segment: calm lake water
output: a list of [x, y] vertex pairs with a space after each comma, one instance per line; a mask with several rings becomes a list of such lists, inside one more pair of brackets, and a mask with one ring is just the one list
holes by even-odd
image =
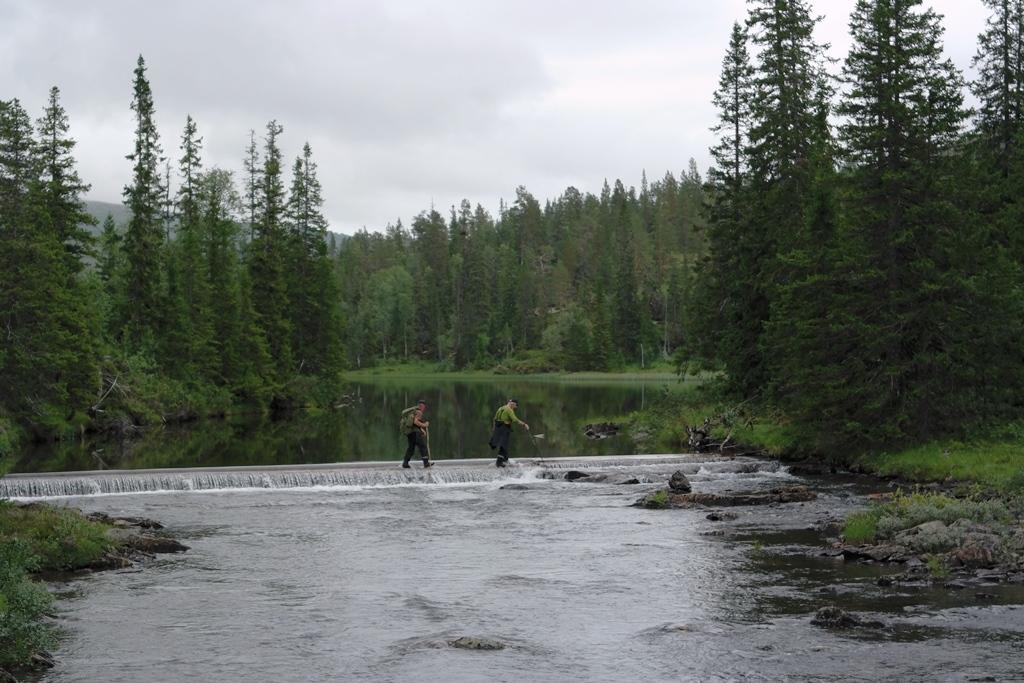
[[520, 400], [519, 416], [545, 438], [533, 442], [518, 427], [512, 441], [513, 457], [622, 454], [646, 449], [621, 438], [597, 441], [584, 438], [582, 427], [595, 418], [624, 415], [645, 405], [678, 381], [564, 381], [510, 380], [463, 381], [407, 379], [352, 383], [349, 388], [350, 404], [319, 416], [293, 415], [278, 420], [240, 417], [227, 420], [202, 421], [191, 425], [151, 429], [132, 441], [93, 439], [83, 442], [38, 445], [25, 450], [16, 461], [14, 472], [51, 472], [75, 470], [284, 465], [312, 463], [401, 460], [407, 443], [397, 430], [400, 412], [422, 398], [428, 402], [431, 457], [439, 460], [490, 456], [488, 442], [494, 411], [510, 397]]

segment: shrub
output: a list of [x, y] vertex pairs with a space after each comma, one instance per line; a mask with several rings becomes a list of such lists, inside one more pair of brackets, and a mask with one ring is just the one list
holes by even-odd
[[966, 519], [980, 523], [1011, 523], [1014, 517], [1006, 502], [998, 500], [982, 500], [970, 498], [956, 498], [940, 493], [928, 493], [916, 492], [908, 495], [899, 490], [889, 502], [875, 506], [868, 510], [851, 514], [846, 520], [843, 534], [847, 542], [856, 543], [872, 542], [880, 538], [889, 538], [902, 531], [930, 521], [939, 521], [950, 524], [960, 519]]
[[31, 581], [26, 573], [35, 567], [35, 560], [26, 542], [14, 539], [0, 540], [0, 666], [16, 666], [26, 664], [34, 653], [53, 646], [56, 640], [53, 631], [42, 621], [52, 602], [52, 598], [44, 587]]

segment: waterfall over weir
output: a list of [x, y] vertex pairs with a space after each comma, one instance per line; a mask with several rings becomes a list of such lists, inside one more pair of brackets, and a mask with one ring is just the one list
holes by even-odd
[[686, 472], [715, 471], [745, 472], [763, 468], [763, 464], [741, 461], [729, 462], [713, 455], [658, 455], [654, 456], [602, 456], [581, 458], [517, 459], [515, 467], [495, 468], [492, 460], [438, 460], [433, 467], [425, 471], [417, 461], [411, 469], [402, 469], [397, 462], [369, 462], [248, 468], [205, 468], [146, 470], [108, 470], [38, 474], [12, 474], [0, 479], [0, 498], [24, 499], [179, 491], [204, 491], [238, 489], [283, 489], [292, 488], [392, 486], [412, 484], [459, 484], [530, 478], [561, 478], [561, 472], [572, 469], [659, 466], [673, 465]]

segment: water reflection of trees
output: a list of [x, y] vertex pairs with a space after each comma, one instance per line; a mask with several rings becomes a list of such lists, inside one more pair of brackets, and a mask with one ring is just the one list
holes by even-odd
[[[358, 399], [348, 407], [319, 416], [295, 415], [277, 420], [261, 416], [243, 416], [221, 421], [204, 421], [185, 426], [150, 430], [133, 440], [121, 441], [95, 439], [38, 447], [20, 459], [36, 471], [278, 465], [401, 459], [405, 441], [398, 431], [398, 417], [402, 409], [421, 398], [427, 401], [432, 455], [435, 459], [489, 457], [488, 439], [494, 410], [510, 397], [520, 400], [519, 416], [546, 437], [536, 442], [543, 457], [632, 453], [636, 447], [624, 437], [591, 442], [582, 435], [582, 426], [593, 419], [624, 414], [639, 408], [650, 388], [638, 383], [554, 382], [530, 380], [468, 381], [391, 380], [352, 384], [351, 393]], [[530, 457], [538, 454], [524, 432], [518, 430], [513, 440], [513, 457]]]

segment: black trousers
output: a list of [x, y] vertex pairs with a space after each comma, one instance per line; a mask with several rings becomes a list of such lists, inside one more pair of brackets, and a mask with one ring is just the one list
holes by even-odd
[[500, 458], [504, 460], [509, 460], [508, 446], [512, 430], [511, 425], [495, 421], [491, 438], [489, 444], [492, 450], [497, 450]]
[[404, 458], [403, 464], [408, 464], [415, 451], [418, 447], [422, 461], [426, 464], [429, 460], [429, 454], [424, 434], [418, 429], [407, 434], [408, 446]]

